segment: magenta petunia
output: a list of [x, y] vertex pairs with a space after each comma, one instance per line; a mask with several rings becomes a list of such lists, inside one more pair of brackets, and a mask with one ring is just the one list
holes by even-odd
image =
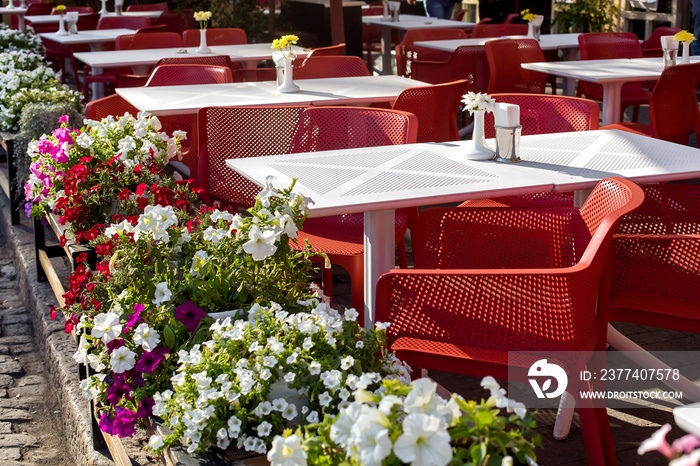
[[66, 128], [56, 128], [51, 134], [58, 139], [59, 144], [67, 143], [72, 145], [74, 142], [70, 130]]
[[121, 347], [125, 345], [125, 341], [122, 339], [115, 339], [106, 344], [107, 350], [109, 355], [110, 354], [116, 349]]
[[140, 317], [140, 313], [144, 310], [145, 306], [142, 304], [135, 304], [134, 307], [134, 313], [128, 317], [127, 322], [123, 331], [123, 333], [127, 333], [135, 326], [144, 321]]
[[186, 326], [190, 332], [194, 332], [197, 328], [199, 321], [206, 316], [205, 312], [190, 301], [189, 300], [175, 308], [174, 317]]
[[139, 403], [139, 407], [136, 413], [136, 417], [143, 418], [151, 415], [154, 407], [155, 403], [152, 398], [148, 397], [144, 397], [144, 399]]
[[144, 352], [141, 356], [139, 360], [136, 364], [134, 368], [135, 371], [141, 373], [152, 374], [164, 358], [164, 354], [168, 351], [163, 348], [157, 348], [151, 352]]
[[116, 408], [116, 410], [113, 423], [114, 429], [119, 438], [130, 437], [135, 433], [135, 429], [134, 420], [137, 414], [125, 408]]
[[98, 424], [101, 430], [111, 435], [115, 435], [114, 423], [109, 414], [110, 413], [105, 413], [101, 415], [100, 420]]
[[67, 124], [69, 123], [69, 119], [68, 115], [64, 115], [60, 117], [58, 121], [60, 125], [61, 124]]
[[128, 396], [131, 392], [130, 388], [127, 384], [123, 383], [114, 383], [105, 390], [107, 395], [107, 399], [111, 405], [117, 405], [123, 398]]

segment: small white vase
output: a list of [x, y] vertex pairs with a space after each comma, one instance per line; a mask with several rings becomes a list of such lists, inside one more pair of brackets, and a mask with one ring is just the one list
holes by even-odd
[[64, 15], [59, 15], [59, 28], [57, 32], [55, 33], [59, 36], [63, 36], [68, 35], [68, 32], [65, 27]]
[[20, 0], [20, 4], [19, 7], [22, 8], [27, 8], [26, 0]]
[[200, 29], [200, 44], [196, 52], [200, 54], [208, 54], [212, 53], [212, 51], [207, 45], [206, 33], [206, 29]]
[[683, 56], [681, 62], [681, 64], [689, 64], [690, 62], [690, 42], [683, 42]]
[[101, 0], [101, 9], [99, 12], [99, 13], [101, 16], [105, 16], [109, 14], [109, 12], [107, 9], [107, 0]]
[[390, 19], [389, 14], [389, 12], [388, 1], [384, 1], [383, 4], [383, 20], [387, 21]]
[[474, 118], [474, 125], [472, 138], [473, 142], [472, 146], [465, 155], [468, 160], [490, 160], [494, 158], [495, 152], [486, 145], [484, 133], [484, 118], [485, 110], [474, 110], [473, 114]]
[[293, 82], [293, 69], [292, 60], [294, 59], [290, 57], [283, 60], [284, 66], [284, 79], [282, 85], [278, 87], [278, 91], [282, 93], [294, 93], [300, 90], [299, 86]]

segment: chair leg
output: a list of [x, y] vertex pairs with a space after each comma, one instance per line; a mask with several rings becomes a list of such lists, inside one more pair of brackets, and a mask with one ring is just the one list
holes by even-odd
[[557, 414], [553, 431], [553, 437], [557, 440], [563, 440], [568, 437], [570, 430], [574, 412], [576, 402], [574, 397], [566, 390], [561, 396]]
[[331, 267], [325, 267], [323, 259], [322, 260], [321, 268], [322, 280], [322, 289], [325, 296], [329, 298], [331, 304], [332, 306], [332, 271]]
[[617, 463], [606, 463], [601, 442], [601, 438], [598, 429], [598, 423], [595, 410], [591, 405], [590, 400], [579, 400], [580, 405], [587, 405], [587, 407], [580, 406], [578, 410], [580, 419], [581, 426], [585, 444], [589, 465], [600, 465], [613, 466]]

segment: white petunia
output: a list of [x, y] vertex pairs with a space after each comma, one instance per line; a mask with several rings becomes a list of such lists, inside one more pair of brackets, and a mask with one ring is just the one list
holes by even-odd
[[272, 466], [305, 466], [307, 463], [307, 455], [301, 445], [301, 441], [297, 435], [291, 435], [285, 438], [277, 435], [273, 440], [271, 449], [267, 454], [267, 459]]
[[402, 424], [403, 433], [396, 441], [394, 447], [394, 453], [402, 462], [418, 465], [430, 465], [439, 466], [446, 465], [452, 460], [452, 449], [450, 443], [450, 435], [439, 417], [421, 413], [415, 413], [407, 415]]
[[170, 301], [172, 294], [168, 287], [168, 281], [162, 282], [156, 284], [156, 290], [155, 288], [154, 298], [152, 301], [153, 304], [159, 305], [166, 302]]
[[134, 335], [134, 343], [141, 346], [145, 351], [153, 351], [161, 340], [157, 331], [150, 327], [145, 323], [141, 323], [136, 329]]
[[163, 445], [163, 440], [162, 436], [158, 435], [151, 435], [151, 436], [148, 442], [148, 446], [153, 450], [157, 450], [161, 448]]
[[341, 369], [343, 370], [347, 370], [354, 366], [354, 358], [350, 355], [349, 355], [344, 358], [341, 359]]
[[331, 400], [332, 402], [332, 398], [330, 395], [327, 391], [324, 391], [324, 392], [320, 394], [318, 398], [319, 402], [320, 405], [324, 407], [329, 407]]
[[100, 338], [105, 345], [115, 339], [122, 331], [122, 325], [120, 322], [119, 315], [112, 312], [99, 314], [94, 318], [93, 323], [94, 325], [91, 331], [91, 336], [95, 338]]
[[258, 433], [259, 436], [264, 437], [269, 435], [273, 425], [266, 421], [263, 421], [262, 423], [258, 425], [256, 429]]
[[347, 321], [356, 321], [359, 314], [354, 308], [349, 308], [351, 309], [347, 309], [344, 313], [344, 319]]
[[291, 372], [289, 372], [285, 374], [284, 379], [285, 382], [290, 383], [294, 381], [296, 374]]
[[255, 261], [263, 260], [276, 252], [277, 248], [275, 244], [276, 238], [275, 232], [271, 230], [262, 231], [255, 225], [253, 225], [248, 235], [249, 241], [243, 244], [243, 250], [252, 256]]
[[289, 403], [282, 411], [282, 417], [288, 421], [292, 421], [297, 415], [297, 409], [296, 405]]
[[111, 353], [110, 358], [110, 363], [112, 370], [116, 373], [122, 373], [133, 368], [135, 365], [135, 353], [130, 350], [127, 347], [123, 346], [116, 349]]

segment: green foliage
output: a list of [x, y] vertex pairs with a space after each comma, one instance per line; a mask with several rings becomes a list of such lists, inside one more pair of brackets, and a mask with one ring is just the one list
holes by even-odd
[[558, 25], [562, 33], [570, 32], [574, 33], [605, 32], [610, 30], [618, 10], [617, 6], [609, 0], [578, 0], [572, 3], [557, 3], [563, 8], [557, 14], [552, 24]]

